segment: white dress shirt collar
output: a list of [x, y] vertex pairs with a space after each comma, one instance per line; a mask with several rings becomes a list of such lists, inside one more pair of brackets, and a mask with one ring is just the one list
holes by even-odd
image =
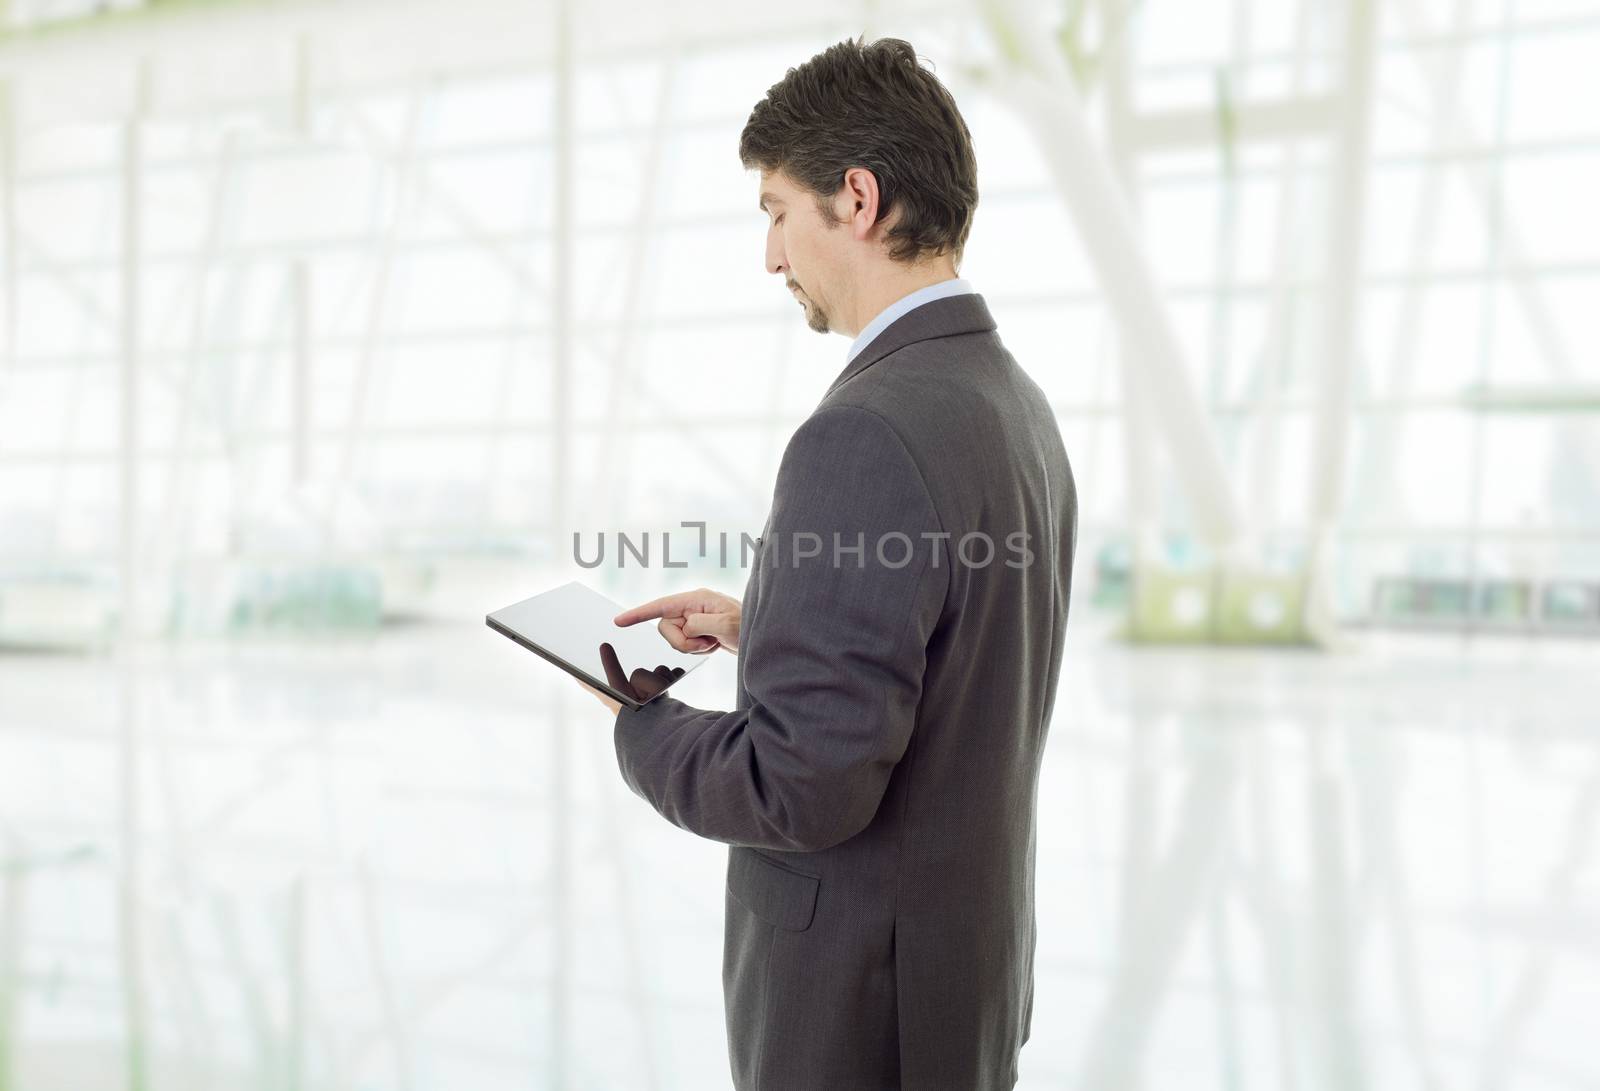
[[884, 309], [860, 332], [851, 345], [846, 363], [850, 362], [893, 322], [916, 307], [940, 299], [973, 292], [973, 288], [967, 280], [957, 277], [920, 288], [902, 297]]

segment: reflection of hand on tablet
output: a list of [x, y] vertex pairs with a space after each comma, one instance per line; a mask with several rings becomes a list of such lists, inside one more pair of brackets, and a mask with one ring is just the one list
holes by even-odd
[[[659, 665], [653, 670], [638, 668], [633, 671], [631, 677], [626, 673], [613, 646], [609, 643], [602, 643], [598, 649], [607, 678], [607, 683], [614, 689], [642, 702], [662, 692], [673, 681], [684, 674], [684, 669]], [[578, 685], [594, 696], [614, 714], [620, 713], [620, 702], [580, 680]]]
[[652, 671], [642, 667], [635, 669], [631, 675], [626, 674], [611, 643], [601, 643], [600, 656], [606, 672], [608, 684], [618, 691], [631, 695], [634, 699], [643, 702], [663, 691], [673, 681], [684, 673], [683, 668], [670, 668], [660, 664]]
[[629, 626], [641, 621], [660, 618], [658, 629], [671, 646], [681, 652], [703, 655], [720, 647], [737, 654], [742, 603], [738, 600], [704, 588], [659, 598], [624, 611], [613, 619], [617, 626]]

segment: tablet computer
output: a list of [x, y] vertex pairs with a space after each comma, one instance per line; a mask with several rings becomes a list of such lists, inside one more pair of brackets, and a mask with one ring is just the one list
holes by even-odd
[[487, 614], [486, 625], [632, 709], [638, 709], [704, 663], [708, 656], [682, 653], [673, 648], [653, 625], [616, 626], [612, 619], [625, 608], [580, 583], [572, 582]]

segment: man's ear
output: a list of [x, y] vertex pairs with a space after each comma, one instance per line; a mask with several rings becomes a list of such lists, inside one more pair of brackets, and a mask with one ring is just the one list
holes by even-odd
[[845, 172], [838, 202], [841, 221], [849, 224], [853, 238], [859, 241], [865, 241], [877, 223], [880, 197], [877, 180], [869, 169], [861, 167], [851, 167]]

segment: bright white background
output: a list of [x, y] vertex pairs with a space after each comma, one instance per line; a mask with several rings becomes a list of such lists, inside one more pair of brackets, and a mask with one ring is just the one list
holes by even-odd
[[[576, 575], [623, 601], [701, 583], [739, 594], [738, 567], [575, 570], [571, 534], [659, 533], [703, 519], [713, 535], [759, 532], [782, 447], [842, 365], [847, 341], [813, 334], [761, 260], [764, 219], [735, 149], [748, 110], [785, 69], [849, 34], [906, 36], [949, 83], [975, 136], [983, 195], [962, 271], [988, 299], [1008, 345], [1055, 405], [1082, 501], [1071, 640], [1040, 794], [1039, 999], [1024, 1088], [1577, 1088], [1600, 1082], [1589, 1035], [1600, 998], [1600, 756], [1589, 697], [1599, 622], [1485, 624], [1438, 597], [1393, 616], [1379, 583], [1518, 581], [1582, 610], [1600, 577], [1600, 5], [1572, 0], [1381, 4], [1359, 239], [1330, 238], [1334, 155], [1325, 129], [1144, 151], [1125, 176], [1141, 242], [1221, 461], [1266, 561], [1292, 568], [1311, 540], [1328, 247], [1360, 246], [1344, 486], [1333, 526], [1333, 608], [1353, 639], [1343, 651], [1129, 647], [1120, 641], [1130, 521], [1123, 362], [1100, 281], [1034, 132], [988, 78], [1010, 65], [987, 8], [969, 3], [588, 5], [572, 14], [570, 110], [562, 114], [558, 11], [496, 2], [91, 5], [13, 0], [0, 50], [0, 1089], [199, 1088], [708, 1088], [726, 1086], [720, 991], [722, 850], [663, 823], [619, 781], [600, 707], [480, 623], [484, 612]], [[1339, 99], [1345, 4], [1153, 1], [1018, 7], [1069, 45], [1098, 148], [1109, 154], [1106, 56], [1121, 50], [1138, 112], [1190, 111], [1223, 132], [1253, 104], [1295, 95]], [[1166, 562], [1195, 557], [1194, 512], [1163, 449], [1154, 510]], [[704, 708], [731, 704], [734, 661], [724, 654], [685, 685]]]

